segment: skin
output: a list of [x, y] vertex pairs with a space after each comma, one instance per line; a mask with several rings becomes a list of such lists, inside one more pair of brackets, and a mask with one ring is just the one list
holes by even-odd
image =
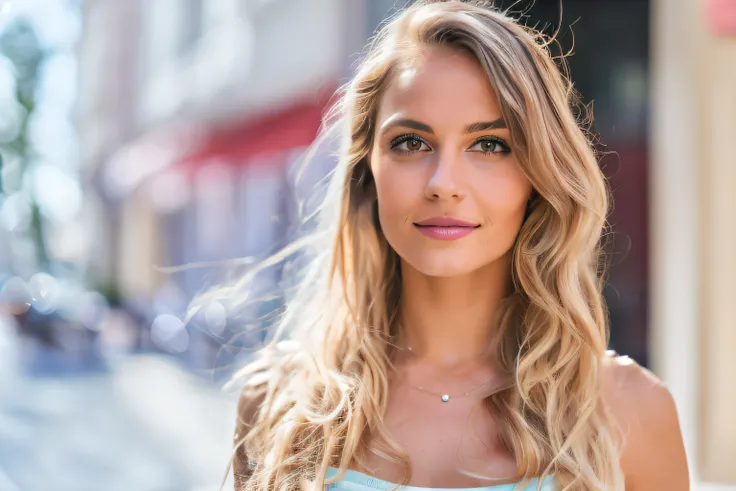
[[[510, 133], [501, 125], [467, 133], [469, 124], [499, 121], [501, 114], [495, 94], [479, 64], [467, 55], [433, 47], [386, 88], [378, 111], [375, 144], [369, 158], [376, 183], [380, 225], [388, 241], [401, 258], [403, 283], [401, 324], [403, 335], [395, 361], [396, 375], [391, 381], [388, 408], [384, 420], [389, 432], [405, 449], [413, 463], [411, 485], [429, 487], [478, 487], [514, 482], [517, 469], [513, 456], [497, 441], [498, 422], [478, 403], [502, 383], [491, 359], [476, 348], [488, 345], [493, 336], [494, 318], [509, 287], [510, 251], [522, 223], [532, 186], [506, 145]], [[627, 435], [622, 457], [627, 491], [662, 489], [684, 491], [689, 489], [687, 464], [674, 403], [668, 390], [650, 373], [627, 358], [610, 355], [602, 363], [602, 397]], [[455, 241], [441, 241], [424, 236], [414, 224], [427, 218], [449, 216], [479, 225], [470, 235]], [[403, 477], [403, 467], [372, 455], [367, 469], [355, 469], [394, 483]], [[253, 401], [241, 401], [241, 417], [247, 422], [252, 416]], [[450, 403], [442, 403], [437, 394], [453, 395]]]

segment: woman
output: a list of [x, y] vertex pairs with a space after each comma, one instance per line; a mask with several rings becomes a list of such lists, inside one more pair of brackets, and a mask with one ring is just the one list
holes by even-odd
[[589, 140], [573, 115], [573, 87], [557, 68], [541, 35], [484, 6], [452, 0], [414, 4], [383, 27], [334, 110], [336, 130], [344, 130], [342, 151], [323, 210], [325, 238], [304, 279], [302, 289], [280, 322], [277, 339], [288, 333], [289, 343], [270, 344], [242, 374], [245, 380], [235, 441], [234, 473], [237, 490], [291, 489], [330, 486], [334, 490], [390, 489], [397, 483], [428, 488], [611, 490], [688, 490], [688, 471], [675, 408], [669, 392], [652, 375], [628, 359], [606, 353], [607, 324], [601, 291], [599, 244], [608, 208], [606, 185]]

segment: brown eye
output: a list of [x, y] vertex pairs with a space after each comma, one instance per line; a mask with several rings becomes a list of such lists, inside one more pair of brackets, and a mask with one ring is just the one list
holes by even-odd
[[407, 141], [407, 149], [410, 151], [417, 151], [421, 149], [422, 142], [418, 140], [414, 139]]
[[392, 140], [390, 144], [391, 150], [395, 152], [409, 154], [416, 152], [422, 152], [431, 151], [431, 149], [424, 140], [415, 135], [409, 134], [407, 135], [402, 135]]

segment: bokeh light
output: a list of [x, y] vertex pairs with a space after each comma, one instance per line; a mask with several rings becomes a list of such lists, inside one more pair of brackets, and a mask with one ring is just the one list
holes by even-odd
[[178, 317], [168, 314], [163, 314], [156, 317], [151, 328], [151, 337], [154, 343], [162, 350], [172, 353], [181, 353], [185, 351], [189, 345], [189, 335], [184, 324]]

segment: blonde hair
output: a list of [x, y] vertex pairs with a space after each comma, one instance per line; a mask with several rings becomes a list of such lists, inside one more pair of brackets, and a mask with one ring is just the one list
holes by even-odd
[[[608, 210], [607, 187], [582, 121], [572, 110], [580, 104], [570, 82], [551, 56], [548, 38], [491, 8], [475, 3], [452, 0], [415, 3], [384, 25], [372, 41], [369, 51], [328, 115], [325, 135], [343, 131], [341, 153], [320, 216], [320, 232], [290, 247], [269, 264], [307, 246], [315, 252], [296, 292], [276, 327], [274, 338], [238, 376], [244, 378], [243, 398], [258, 403], [252, 419], [241, 422], [247, 434], [237, 434], [235, 459], [247, 459], [236, 466], [236, 485], [242, 490], [297, 489], [307, 485], [323, 489], [326, 470], [332, 466], [344, 471], [352, 462], [365, 469], [367, 451], [406, 465], [406, 483], [411, 471], [409, 459], [388, 434], [382, 419], [386, 410], [391, 359], [388, 341], [396, 334], [395, 320], [401, 286], [399, 259], [382, 234], [376, 215], [376, 191], [367, 159], [373, 144], [377, 109], [383, 89], [402, 64], [410, 64], [421, 49], [439, 45], [471, 53], [485, 70], [496, 93], [518, 163], [534, 185], [534, 197], [513, 249], [512, 268], [514, 291], [501, 318], [497, 356], [503, 368], [514, 377], [515, 384], [488, 397], [488, 406], [501, 425], [501, 440], [514, 455], [522, 478], [554, 476], [563, 490], [624, 490], [616, 429], [600, 398], [600, 366], [607, 344], [607, 320], [603, 301], [600, 241]], [[227, 291], [239, 292], [252, 275]]]

